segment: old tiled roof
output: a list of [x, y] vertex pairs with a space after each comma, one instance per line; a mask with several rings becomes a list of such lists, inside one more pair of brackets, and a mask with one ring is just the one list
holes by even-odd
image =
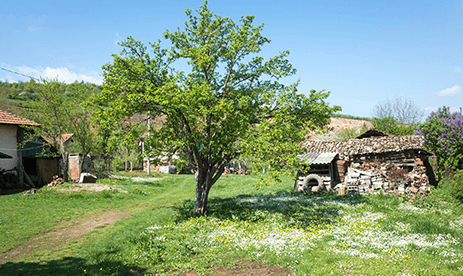
[[41, 125], [39, 124], [34, 122], [10, 113], [5, 112], [0, 110], [0, 124], [5, 124], [20, 125], [39, 126]]
[[309, 153], [298, 155], [299, 158], [304, 159], [307, 163], [315, 165], [319, 165], [317, 164], [323, 165], [330, 164], [334, 158], [335, 159], [337, 157], [338, 153], [315, 153], [309, 152]]
[[345, 141], [338, 142], [316, 141], [306, 141], [302, 146], [307, 149], [308, 152], [315, 153], [332, 153], [336, 152], [339, 153], [340, 157], [344, 159], [349, 156], [366, 154], [377, 153], [375, 154], [390, 152], [398, 152], [411, 149], [420, 151], [430, 155], [432, 154], [424, 149], [424, 137], [420, 135], [392, 136], [375, 137], [360, 139], [352, 139]]

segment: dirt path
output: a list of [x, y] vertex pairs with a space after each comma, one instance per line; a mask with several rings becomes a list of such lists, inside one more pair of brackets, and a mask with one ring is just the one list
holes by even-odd
[[54, 230], [43, 235], [38, 235], [31, 238], [28, 242], [6, 252], [0, 254], [0, 264], [8, 262], [20, 260], [33, 257], [37, 251], [47, 250], [48, 251], [64, 247], [68, 243], [77, 241], [83, 238], [85, 234], [99, 227], [113, 224], [120, 219], [130, 216], [133, 212], [117, 210], [104, 210], [102, 211], [94, 212], [85, 215], [79, 218], [68, 221], [62, 222], [55, 226]]
[[[28, 259], [38, 255], [40, 251], [47, 251], [58, 250], [65, 247], [66, 245], [80, 240], [84, 238], [85, 234], [102, 226], [109, 226], [121, 219], [129, 216], [135, 212], [116, 210], [104, 210], [90, 213], [76, 219], [59, 223], [54, 230], [43, 235], [38, 235], [33, 237], [26, 243], [4, 253], [0, 253], [0, 264]], [[291, 271], [286, 268], [282, 268], [275, 265], [266, 265], [259, 262], [252, 262], [241, 260], [237, 260], [236, 265], [229, 267], [215, 267], [213, 275], [229, 276], [244, 275], [260, 275], [264, 276], [285, 275], [290, 275]], [[180, 273], [181, 276], [200, 276], [194, 271]], [[135, 271], [130, 271], [126, 276], [139, 275], [141, 274]]]

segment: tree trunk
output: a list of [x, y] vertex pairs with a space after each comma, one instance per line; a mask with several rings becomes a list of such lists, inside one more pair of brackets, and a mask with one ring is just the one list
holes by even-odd
[[196, 190], [194, 211], [201, 216], [205, 214], [207, 210], [207, 206], [208, 196], [210, 190], [214, 184], [220, 177], [224, 173], [225, 163], [221, 161], [214, 164], [208, 165], [198, 169], [195, 174], [196, 180]]
[[68, 182], [69, 180], [68, 173], [68, 169], [69, 165], [68, 158], [69, 158], [67, 153], [65, 153], [63, 159], [63, 178], [64, 182]]
[[204, 172], [199, 171], [197, 172], [196, 181], [196, 189], [195, 202], [194, 211], [201, 216], [202, 216], [206, 213], [207, 209], [207, 203], [209, 191], [213, 184], [211, 180], [212, 176], [208, 171]]
[[[83, 167], [85, 163], [85, 160], [88, 155], [88, 153], [84, 155], [82, 155], [82, 158], [79, 158], [79, 167], [80, 173], [81, 173], [85, 172], [83, 171]], [[88, 167], [87, 168], [88, 170]]]
[[194, 206], [195, 213], [200, 214], [198, 215], [202, 216], [206, 213], [207, 207], [207, 202], [209, 190], [206, 183], [201, 183], [197, 182], [196, 189], [195, 208]]

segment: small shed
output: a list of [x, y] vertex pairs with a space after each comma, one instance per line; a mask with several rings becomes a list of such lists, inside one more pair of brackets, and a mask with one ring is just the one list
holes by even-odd
[[[361, 194], [368, 193], [375, 193], [381, 191], [405, 194], [429, 191], [429, 184], [436, 185], [434, 174], [428, 159], [433, 154], [424, 149], [424, 137], [419, 135], [394, 136], [377, 130], [372, 129], [355, 138], [345, 141], [336, 142], [318, 141], [308, 141], [303, 145], [308, 151], [307, 156], [314, 156], [318, 154], [327, 154], [331, 156], [337, 153], [339, 158], [330, 161], [331, 167], [330, 174], [331, 187]], [[315, 170], [311, 174], [316, 174], [320, 177], [324, 176]], [[300, 159], [307, 160], [302, 154]]]
[[297, 156], [304, 161], [304, 164], [310, 164], [310, 166], [305, 166], [297, 172], [297, 178], [294, 185], [294, 190], [304, 191], [308, 189], [314, 192], [319, 191], [324, 189], [329, 190], [331, 189], [332, 185], [336, 180], [336, 176], [339, 175], [336, 164], [336, 160], [338, 160], [339, 156], [337, 152], [314, 153], [309, 153], [311, 152]]

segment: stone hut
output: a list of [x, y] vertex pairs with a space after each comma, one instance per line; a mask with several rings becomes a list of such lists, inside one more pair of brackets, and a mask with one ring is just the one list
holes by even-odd
[[[345, 192], [362, 194], [369, 193], [376, 193], [380, 191], [404, 194], [414, 194], [420, 192], [424, 193], [429, 191], [429, 185], [436, 185], [434, 174], [429, 162], [429, 157], [434, 154], [424, 149], [424, 139], [421, 135], [394, 136], [377, 130], [372, 129], [357, 137], [346, 141], [337, 142], [317, 141], [308, 141], [303, 144], [308, 153], [299, 157], [312, 165], [307, 169], [300, 169], [293, 189], [301, 191], [308, 190], [314, 191], [336, 189], [341, 193]], [[333, 158], [329, 160], [325, 158], [323, 164], [312, 157], [316, 155], [321, 156], [327, 155]]]

